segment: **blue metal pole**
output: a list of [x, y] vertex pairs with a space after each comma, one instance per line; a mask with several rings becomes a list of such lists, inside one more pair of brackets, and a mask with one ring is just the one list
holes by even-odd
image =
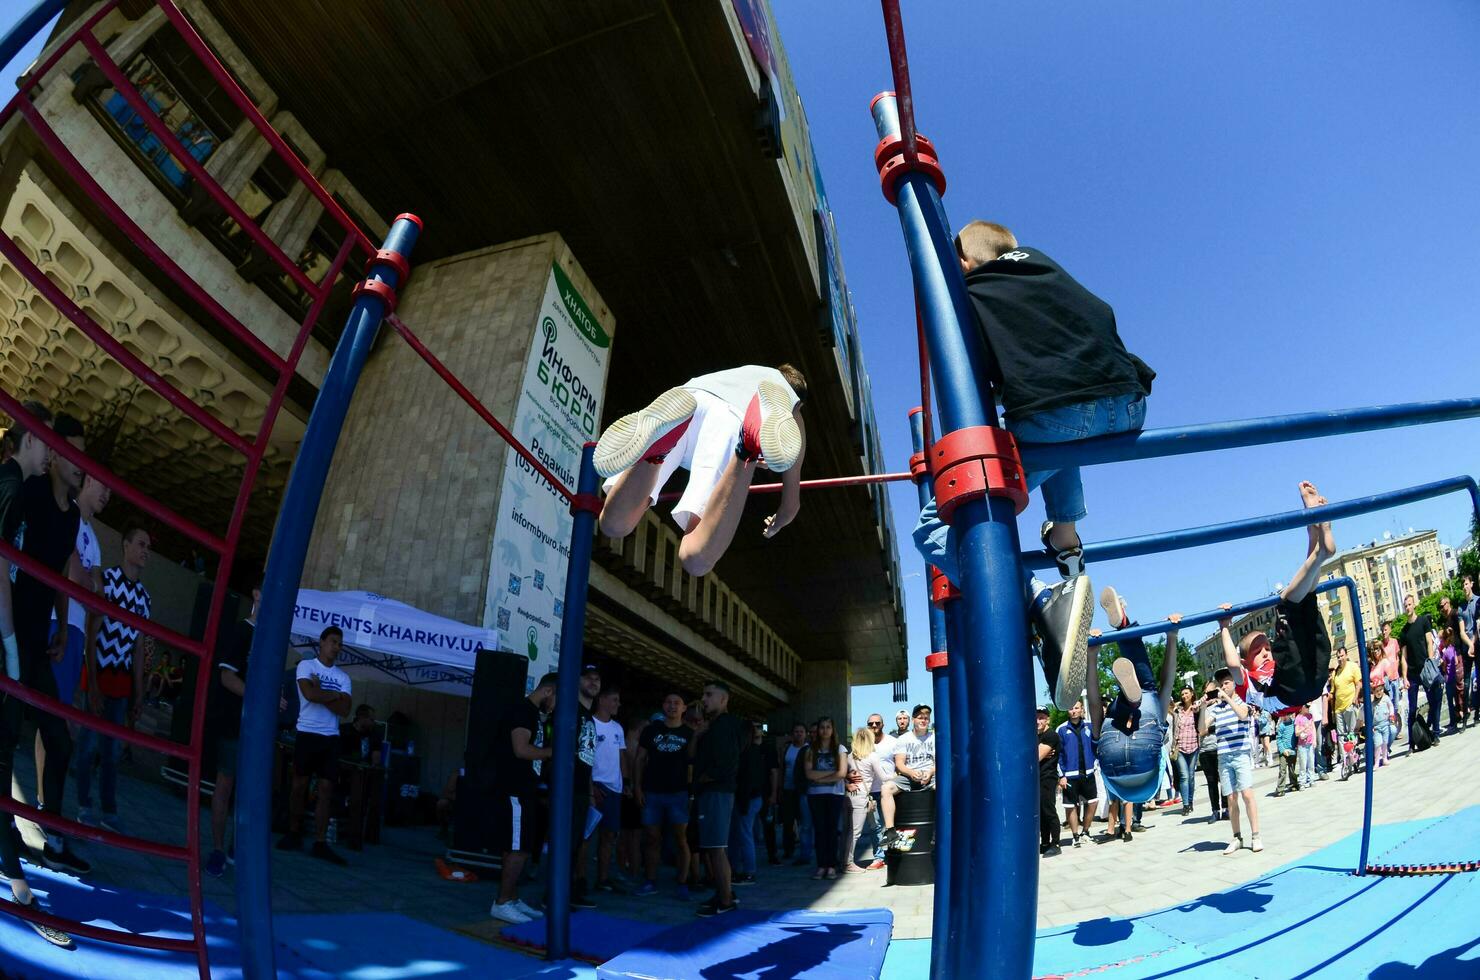
[[[276, 977], [271, 902], [270, 836], [273, 750], [281, 676], [284, 671], [296, 598], [311, 534], [336, 446], [354, 391], [386, 309], [384, 298], [365, 290], [356, 299], [317, 396], [283, 499], [261, 587], [262, 596], [247, 675], [239, 748], [236, 811], [236, 888], [243, 975], [248, 980], [272, 980]], [[394, 222], [382, 247], [408, 259], [420, 233], [420, 221], [404, 214]], [[368, 275], [394, 290], [400, 282], [395, 267], [377, 261]]]
[[1365, 875], [1367, 869], [1370, 841], [1375, 775], [1375, 741], [1373, 734], [1372, 690], [1366, 652], [1365, 635], [1360, 603], [1354, 581], [1349, 577], [1341, 577], [1330, 580], [1338, 586], [1345, 589], [1351, 605], [1357, 660], [1360, 669], [1363, 695], [1364, 730], [1368, 733], [1365, 742], [1364, 759], [1366, 768], [1364, 786], [1363, 821], [1357, 875]]
[[[950, 652], [959, 658], [971, 712], [953, 722], [966, 730], [966, 764], [971, 880], [965, 930], [957, 949], [958, 963], [992, 964], [995, 976], [1031, 976], [1038, 890], [1036, 739], [1033, 715], [1034, 684], [1026, 630], [1026, 612], [1014, 505], [1002, 496], [961, 503], [953, 517], [960, 572], [961, 645]], [[941, 428], [947, 434], [966, 427], [996, 425], [997, 416], [987, 383], [989, 356], [975, 323], [936, 186], [921, 172], [906, 172], [895, 184], [896, 199], [935, 378]], [[893, 98], [876, 98], [873, 113], [880, 139], [899, 136]]]
[[[1137, 536], [1086, 545], [1083, 552], [1086, 564], [1155, 554], [1241, 539], [1382, 510], [1463, 490], [1470, 494], [1477, 513], [1480, 513], [1480, 497], [1475, 479], [1468, 476], [1459, 476], [1404, 489], [1375, 494], [1308, 509], [1304, 508], [1265, 516], [1224, 523]], [[1037, 569], [1052, 567], [1053, 559], [1040, 549], [1023, 552], [1021, 559], [1026, 567]]]
[[0, 68], [7, 66], [18, 54], [49, 22], [58, 16], [67, 5], [68, 0], [40, 0], [0, 38]]
[[[931, 670], [937, 759], [933, 897], [933, 919], [936, 924], [949, 922], [955, 885], [954, 871], [953, 782], [957, 765], [952, 753], [954, 727], [951, 700], [951, 670], [947, 657], [948, 645], [944, 610], [931, 601], [929, 575], [926, 584], [931, 656], [927, 665]], [[931, 977], [935, 980], [950, 980], [957, 975], [948, 929], [934, 929], [931, 938]], [[925, 453], [923, 411], [917, 407], [909, 415], [913, 451], [918, 457]], [[922, 509], [934, 498], [928, 472], [922, 465], [915, 476], [919, 503]]]
[[1181, 455], [1480, 417], [1480, 398], [1466, 398], [1229, 421], [1117, 434], [1074, 442], [1019, 445], [1024, 467], [1030, 471]]
[[565, 590], [557, 695], [553, 721], [554, 733], [550, 791], [551, 821], [546, 919], [547, 958], [559, 961], [569, 956], [570, 930], [570, 891], [576, 827], [584, 831], [586, 813], [572, 814], [579, 691], [588, 586], [597, 512], [596, 494], [598, 481], [593, 462], [595, 443], [587, 443], [583, 449], [573, 509], [574, 516], [572, 538]]
[[[969, 731], [965, 721], [970, 715], [970, 703], [963, 677], [964, 672], [958, 660], [949, 688], [949, 705], [952, 716], [958, 721], [951, 727], [949, 748], [953, 763], [949, 774], [951, 785], [951, 811], [949, 816], [953, 841], [960, 841], [972, 833], [965, 761], [968, 755]], [[950, 879], [949, 909], [945, 920], [940, 917], [938, 904], [934, 910], [934, 932], [944, 932], [948, 941], [947, 967], [955, 971], [947, 976], [961, 976], [959, 947], [969, 927], [968, 913], [971, 907], [971, 881], [968, 848], [955, 843], [953, 853], [957, 871]], [[946, 650], [961, 650], [965, 645], [960, 633], [960, 604], [958, 598], [943, 602], [946, 632]]]

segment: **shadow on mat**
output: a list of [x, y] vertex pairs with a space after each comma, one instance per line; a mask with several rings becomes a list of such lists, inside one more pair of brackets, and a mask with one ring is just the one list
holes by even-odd
[[1134, 923], [1127, 919], [1114, 919], [1106, 917], [1097, 919], [1081, 921], [1074, 929], [1073, 940], [1076, 945], [1093, 947], [1116, 944], [1130, 938], [1134, 930]]
[[743, 977], [758, 980], [788, 980], [826, 962], [834, 950], [858, 938], [866, 927], [860, 924], [829, 924], [817, 926], [791, 926], [781, 930], [793, 934], [788, 938], [765, 945], [750, 953], [704, 968], [700, 975], [706, 980], [739, 980]]
[[[1462, 962], [1460, 957], [1480, 946], [1480, 937], [1466, 943], [1434, 954], [1417, 966], [1401, 963], [1386, 963], [1376, 968], [1369, 976], [1369, 980], [1408, 980], [1412, 978], [1441, 976], [1446, 977], [1458, 977], [1468, 975], [1480, 970], [1480, 960], [1472, 959]], [[1462, 967], [1469, 972], [1461, 972]]]

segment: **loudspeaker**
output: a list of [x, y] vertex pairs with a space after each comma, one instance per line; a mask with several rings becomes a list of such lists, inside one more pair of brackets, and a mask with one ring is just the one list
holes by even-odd
[[524, 655], [486, 650], [477, 652], [472, 693], [469, 708], [464, 757], [464, 772], [459, 781], [453, 815], [453, 849], [460, 859], [475, 863], [468, 855], [483, 855], [489, 852], [487, 839], [489, 804], [491, 794], [495, 753], [494, 728], [506, 709], [525, 696], [529, 661]]

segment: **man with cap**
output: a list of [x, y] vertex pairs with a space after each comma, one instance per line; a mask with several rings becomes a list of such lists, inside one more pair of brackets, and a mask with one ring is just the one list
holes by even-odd
[[1059, 843], [1061, 828], [1058, 816], [1057, 795], [1059, 780], [1058, 762], [1061, 752], [1061, 743], [1058, 735], [1050, 726], [1050, 710], [1046, 707], [1038, 707], [1037, 712], [1038, 759], [1040, 798], [1040, 856], [1056, 856], [1061, 853]]
[[882, 787], [881, 804], [885, 828], [881, 844], [886, 848], [892, 847], [900, 838], [894, 827], [896, 806], [894, 796], [899, 793], [919, 792], [933, 788], [936, 765], [936, 750], [934, 734], [931, 730], [931, 707], [925, 704], [916, 704], [911, 712], [912, 730], [897, 738], [894, 748], [896, 778]]
[[[1110, 669], [1121, 688], [1107, 710], [1102, 702], [1097, 668], [1088, 669], [1086, 677], [1091, 723], [1100, 733], [1095, 753], [1108, 795], [1127, 804], [1145, 803], [1156, 795], [1167, 769], [1165, 738], [1168, 727], [1168, 709], [1176, 676], [1177, 625], [1182, 615], [1176, 612], [1167, 617], [1174, 626], [1166, 632], [1166, 648], [1159, 685], [1152, 671], [1149, 656], [1142, 638], [1117, 640], [1119, 654]], [[1100, 600], [1113, 629], [1125, 629], [1135, 625], [1129, 618], [1125, 602], [1113, 587], [1105, 587]], [[1131, 840], [1129, 826], [1123, 832], [1124, 839]]]

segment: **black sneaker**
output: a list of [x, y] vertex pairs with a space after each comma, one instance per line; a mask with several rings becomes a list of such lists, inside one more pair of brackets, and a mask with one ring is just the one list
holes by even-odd
[[1040, 636], [1044, 673], [1052, 689], [1051, 694], [1056, 705], [1065, 709], [1079, 698], [1087, 683], [1090, 658], [1088, 643], [1094, 601], [1088, 576], [1080, 575], [1052, 586], [1046, 599], [1034, 602], [1031, 616]]
[[893, 847], [898, 841], [900, 836], [897, 830], [893, 826], [885, 829], [880, 841], [881, 846], [887, 850]]
[[1061, 855], [1061, 848], [1057, 845], [1051, 846], [1043, 852], [1042, 856], [1047, 857], [1057, 856]]
[[1062, 576], [1067, 580], [1084, 574], [1082, 544], [1063, 549], [1056, 549], [1050, 543], [1050, 536], [1055, 524], [1051, 521], [1045, 521], [1041, 527], [1040, 538], [1046, 551], [1053, 559]]
[[756, 883], [756, 875], [749, 873], [732, 875], [732, 885], [741, 886], [752, 885]]
[[[52, 945], [64, 948], [70, 948], [74, 945], [71, 936], [52, 927], [28, 920], [24, 920], [39, 936]], [[32, 901], [21, 906], [25, 908], [37, 908], [37, 900], [33, 894]]]
[[335, 865], [343, 867], [348, 865], [348, 861], [334, 851], [325, 841], [315, 841], [310, 852], [311, 856]]
[[597, 908], [596, 904], [587, 897], [583, 892], [571, 894], [569, 902], [571, 910], [593, 910]]
[[282, 836], [276, 845], [276, 849], [286, 851], [302, 851], [303, 839], [301, 835], [297, 833], [289, 833]]
[[700, 905], [696, 910], [696, 914], [700, 917], [710, 917], [735, 911], [739, 906], [738, 901], [732, 901], [726, 905], [720, 904], [715, 898]]
[[1126, 842], [1130, 842], [1134, 840], [1131, 830], [1122, 828], [1120, 839]]
[[60, 849], [54, 848], [49, 841], [44, 844], [42, 856], [44, 864], [52, 870], [81, 876], [89, 873], [92, 869], [90, 863], [70, 850], [64, 841]]
[[1133, 822], [1130, 829], [1133, 832], [1139, 833], [1147, 830], [1146, 826], [1140, 822]]

